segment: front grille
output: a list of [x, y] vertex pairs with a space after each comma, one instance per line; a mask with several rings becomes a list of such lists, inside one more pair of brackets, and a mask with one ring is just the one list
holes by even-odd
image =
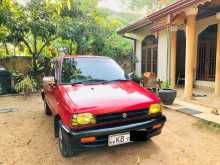
[[96, 118], [96, 123], [98, 124], [111, 122], [118, 121], [116, 122], [124, 121], [135, 118], [138, 117], [136, 118], [142, 117], [146, 117], [147, 113], [147, 109], [141, 109], [137, 110], [127, 111], [122, 112], [110, 113], [101, 115], [97, 115]]

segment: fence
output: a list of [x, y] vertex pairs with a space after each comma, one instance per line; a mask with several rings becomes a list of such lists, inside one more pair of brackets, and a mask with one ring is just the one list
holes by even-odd
[[7, 70], [12, 71], [16, 71], [20, 73], [23, 73], [24, 74], [28, 72], [29, 68], [30, 65], [32, 60], [31, 57], [21, 56], [10, 56], [12, 57], [7, 57], [0, 59], [0, 66], [4, 67]]

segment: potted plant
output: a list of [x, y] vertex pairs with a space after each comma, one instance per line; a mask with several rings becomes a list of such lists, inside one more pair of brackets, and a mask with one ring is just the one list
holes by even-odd
[[171, 85], [170, 81], [163, 81], [161, 84], [161, 89], [159, 91], [159, 96], [161, 100], [164, 103], [162, 104], [168, 105], [172, 105], [176, 97], [177, 93], [178, 92], [174, 89], [171, 89]]

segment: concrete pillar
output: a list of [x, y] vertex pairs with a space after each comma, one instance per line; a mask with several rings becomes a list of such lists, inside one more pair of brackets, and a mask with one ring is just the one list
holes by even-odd
[[217, 40], [217, 45], [216, 60], [216, 70], [215, 85], [215, 94], [216, 96], [220, 96], [220, 12], [216, 14], [216, 16], [218, 20], [218, 25]]
[[177, 50], [176, 52], [177, 48], [177, 27], [172, 27], [171, 30], [171, 75], [170, 73], [171, 78], [171, 82], [172, 88], [174, 88], [176, 84], [176, 56]]
[[198, 8], [193, 7], [188, 9], [185, 12], [187, 18], [186, 29], [186, 54], [185, 73], [185, 85], [184, 98], [187, 99], [191, 99], [193, 90], [193, 71], [195, 60], [195, 53], [196, 31], [196, 16], [198, 12]]
[[160, 31], [158, 39], [158, 65], [157, 65], [158, 67], [157, 78], [163, 81], [169, 80], [168, 74], [167, 74], [169, 71], [168, 67], [170, 65], [168, 64], [167, 63], [169, 56], [168, 58], [168, 53], [167, 48], [168, 50], [168, 41], [167, 39], [169, 34], [167, 30], [162, 30], [164, 31]]
[[136, 67], [136, 74], [141, 77], [142, 75], [141, 70], [142, 60], [142, 56], [141, 58], [142, 54], [142, 41], [140, 40], [136, 40], [136, 56], [137, 60]]

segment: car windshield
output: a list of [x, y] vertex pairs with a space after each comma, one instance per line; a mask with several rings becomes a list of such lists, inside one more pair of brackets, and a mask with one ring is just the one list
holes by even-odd
[[63, 65], [62, 63], [61, 79], [61, 83], [68, 84], [80, 83], [89, 82], [99, 82], [106, 81], [123, 80], [127, 80], [126, 75], [119, 65], [113, 60], [108, 58], [92, 58], [81, 57], [77, 58], [64, 58]]

